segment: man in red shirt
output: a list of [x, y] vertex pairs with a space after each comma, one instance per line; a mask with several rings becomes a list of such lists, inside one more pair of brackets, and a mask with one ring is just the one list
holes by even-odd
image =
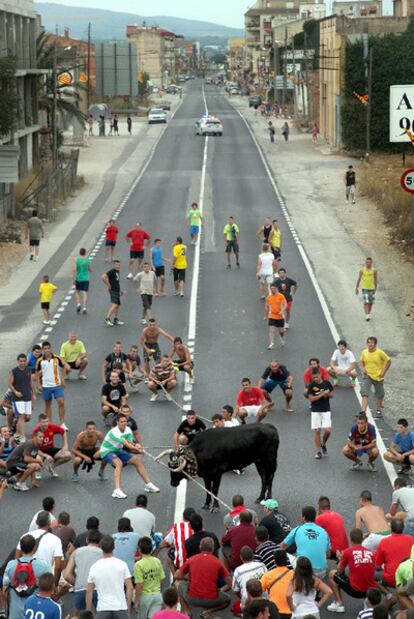
[[309, 367], [305, 371], [303, 377], [305, 386], [305, 390], [309, 386], [312, 381], [312, 375], [311, 377], [312, 368], [316, 367], [319, 371], [323, 380], [330, 380], [329, 371], [325, 367], [321, 366], [320, 362], [318, 358], [310, 358], [309, 361]]
[[[222, 584], [231, 587], [231, 576], [221, 561], [214, 556], [214, 543], [212, 538], [206, 537], [201, 540], [200, 545], [200, 553], [195, 555], [186, 561], [175, 573], [175, 580], [180, 582], [178, 588], [182, 610], [187, 615], [192, 616], [191, 611], [191, 606], [200, 607], [205, 609], [212, 613], [225, 608], [230, 604], [230, 597], [220, 590], [217, 583], [220, 580]], [[188, 573], [188, 580], [183, 579]]]
[[338, 557], [337, 552], [342, 553], [349, 545], [345, 525], [342, 516], [338, 513], [331, 511], [330, 500], [327, 496], [321, 496], [318, 501], [318, 515], [314, 523], [323, 528], [327, 532], [330, 539], [331, 548], [330, 549], [331, 556], [329, 558], [335, 561]]
[[390, 523], [391, 535], [385, 537], [381, 540], [375, 555], [375, 562], [376, 566], [383, 567], [382, 581], [385, 586], [396, 587], [395, 574], [397, 569], [401, 562], [405, 561], [411, 554], [411, 550], [414, 543], [413, 535], [403, 534], [404, 526], [404, 521], [397, 519], [392, 519]]
[[[56, 471], [56, 467], [65, 463], [72, 459], [68, 446], [67, 435], [67, 430], [64, 430], [62, 427], [49, 422], [48, 417], [46, 413], [41, 413], [38, 418], [39, 424], [34, 427], [32, 431], [32, 436], [39, 428], [43, 433], [43, 438], [40, 449], [43, 453], [52, 457], [53, 459], [53, 464], [45, 460], [45, 465], [48, 469], [52, 477], [60, 477]], [[55, 435], [61, 435], [63, 439], [61, 448], [55, 447], [54, 442]], [[39, 471], [36, 475], [36, 479], [41, 479], [41, 474]]]
[[109, 221], [105, 231], [105, 262], [109, 262], [113, 261], [114, 257], [115, 248], [119, 231], [117, 226], [115, 225], [115, 221], [112, 219]]
[[138, 271], [142, 270], [144, 255], [144, 243], [146, 240], [146, 245], [148, 249], [151, 238], [149, 234], [142, 228], [141, 223], [138, 222], [135, 227], [126, 234], [126, 239], [130, 246], [129, 272], [126, 279], [133, 279], [134, 260], [138, 259]]
[[232, 570], [235, 570], [242, 562], [240, 555], [241, 548], [244, 546], [248, 546], [253, 550], [255, 550], [257, 546], [256, 535], [255, 536], [256, 530], [252, 522], [253, 517], [251, 512], [246, 510], [239, 513], [239, 525], [231, 528], [226, 532], [222, 539], [222, 550], [225, 564]]
[[[365, 598], [369, 588], [376, 588], [387, 595], [387, 590], [379, 583], [375, 579], [375, 568], [374, 553], [370, 550], [362, 546], [363, 536], [362, 529], [351, 529], [350, 536], [351, 546], [343, 551], [340, 562], [336, 570], [329, 571], [329, 585], [334, 593], [335, 599], [327, 608], [328, 611], [341, 613], [345, 612], [341, 591], [342, 590], [352, 597], [359, 599]], [[348, 575], [344, 572], [348, 566]]]
[[261, 389], [252, 385], [250, 378], [243, 378], [241, 382], [242, 388], [237, 396], [236, 405], [234, 413], [234, 417], [240, 416], [241, 423], [245, 423], [246, 417], [255, 417], [259, 423], [267, 414], [270, 407], [270, 403], [265, 398]]

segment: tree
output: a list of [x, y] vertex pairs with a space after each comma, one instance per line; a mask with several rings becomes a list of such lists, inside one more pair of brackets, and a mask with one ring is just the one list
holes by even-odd
[[12, 132], [16, 127], [19, 116], [19, 100], [17, 95], [16, 74], [16, 60], [12, 57], [5, 57], [0, 59], [0, 137], [6, 136]]

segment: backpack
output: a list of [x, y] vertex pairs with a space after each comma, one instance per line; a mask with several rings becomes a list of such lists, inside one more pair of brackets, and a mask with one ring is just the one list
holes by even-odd
[[11, 587], [19, 597], [25, 598], [32, 595], [37, 587], [36, 580], [32, 564], [32, 561], [24, 562], [17, 560], [17, 565], [14, 572], [12, 580]]

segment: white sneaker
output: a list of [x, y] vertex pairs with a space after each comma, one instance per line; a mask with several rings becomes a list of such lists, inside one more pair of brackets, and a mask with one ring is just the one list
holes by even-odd
[[50, 324], [50, 320], [43, 320], [43, 324], [45, 325], [49, 325]]
[[133, 273], [130, 272], [130, 274], [129, 272], [126, 278], [128, 279], [132, 279], [133, 277]]
[[22, 483], [16, 482], [13, 487], [15, 490], [25, 492], [25, 491], [29, 491], [29, 487], [24, 483]]
[[40, 480], [42, 479], [42, 475], [41, 472], [36, 472], [35, 474], [35, 478], [36, 480]]
[[365, 318], [365, 319], [367, 322], [370, 321], [370, 314], [367, 314]]
[[85, 374], [79, 374], [78, 378], [80, 379], [78, 380], [87, 380], [87, 378]]
[[274, 343], [270, 343], [268, 347], [268, 350], [274, 349]]
[[192, 376], [190, 377], [189, 378], [189, 384], [193, 385], [194, 383], [194, 377]]
[[327, 606], [327, 610], [331, 612], [342, 613], [346, 612], [345, 611], [344, 605], [335, 601], [333, 602]]
[[158, 400], [159, 395], [156, 393], [155, 393], [151, 396], [150, 401], [150, 402], [154, 402]]
[[148, 482], [145, 486], [144, 491], [150, 493], [156, 493], [160, 492], [160, 489], [151, 482]]
[[280, 337], [281, 346], [284, 347], [285, 345], [285, 339], [284, 337]]
[[144, 318], [141, 319], [141, 324], [145, 325], [146, 323], [147, 325], [147, 320]]
[[286, 330], [289, 329], [289, 323], [287, 322], [285, 322], [285, 328]]
[[61, 427], [64, 431], [68, 431], [68, 428], [64, 422], [63, 424], [62, 422]]
[[119, 488], [118, 488], [114, 490], [112, 494], [112, 498], [122, 499], [126, 499], [127, 497], [127, 495]]

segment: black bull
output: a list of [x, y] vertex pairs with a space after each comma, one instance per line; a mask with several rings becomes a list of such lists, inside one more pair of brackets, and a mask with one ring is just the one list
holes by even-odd
[[[272, 425], [264, 423], [255, 423], [228, 428], [213, 428], [197, 434], [192, 441], [190, 447], [184, 447], [175, 452], [170, 452], [171, 485], [176, 488], [185, 476], [184, 471], [193, 476], [197, 473], [203, 479], [206, 490], [218, 496], [222, 474], [228, 471], [243, 469], [254, 463], [261, 479], [261, 490], [256, 502], [271, 497], [273, 480], [277, 467], [277, 456], [279, 444], [279, 437], [277, 429]], [[212, 499], [211, 495], [207, 492], [204, 508], [210, 509]], [[218, 502], [214, 498], [213, 509], [218, 509]]]

